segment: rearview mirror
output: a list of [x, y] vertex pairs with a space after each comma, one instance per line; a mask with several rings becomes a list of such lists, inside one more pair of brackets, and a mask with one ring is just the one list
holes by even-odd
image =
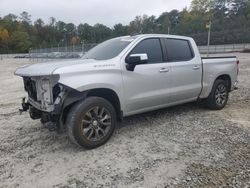
[[129, 55], [127, 59], [126, 58], [127, 67], [126, 65], [127, 69], [127, 70], [132, 71], [134, 71], [135, 66], [141, 64], [146, 64], [148, 61], [148, 57], [146, 53], [142, 54], [133, 54]]

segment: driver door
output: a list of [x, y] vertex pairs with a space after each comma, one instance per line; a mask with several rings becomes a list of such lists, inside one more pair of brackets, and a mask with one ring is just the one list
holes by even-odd
[[159, 38], [148, 38], [150, 39], [145, 39], [138, 43], [129, 55], [136, 54], [148, 54], [148, 61], [146, 64], [142, 64], [136, 65], [134, 71], [123, 70], [124, 89], [126, 101], [126, 110], [125, 115], [129, 115], [150, 110], [156, 109], [165, 105], [169, 103], [170, 99], [170, 90], [168, 86], [170, 85], [170, 80], [169, 73], [171, 68], [168, 63], [164, 60], [161, 43]]

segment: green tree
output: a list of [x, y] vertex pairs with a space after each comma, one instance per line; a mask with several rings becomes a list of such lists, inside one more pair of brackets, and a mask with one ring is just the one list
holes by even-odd
[[11, 37], [14, 44], [14, 51], [17, 52], [28, 52], [28, 51], [32, 44], [29, 36], [27, 32], [19, 31], [15, 31], [13, 32]]
[[29, 24], [31, 24], [31, 15], [28, 14], [28, 12], [24, 11], [20, 14], [20, 18], [22, 22]]
[[212, 9], [213, 5], [213, 3], [216, 1], [212, 0], [193, 0], [191, 3], [191, 9], [192, 11], [201, 12], [205, 13], [210, 11]]
[[160, 28], [160, 33], [166, 34], [170, 32], [171, 26], [171, 24], [169, 14], [168, 12], [165, 12], [163, 13], [158, 17], [157, 22]]
[[94, 41], [93, 39], [92, 42], [97, 43], [101, 42], [112, 37], [112, 30], [108, 27], [102, 24], [95, 24], [93, 28], [93, 33], [92, 33], [94, 37], [93, 36]]
[[77, 30], [76, 31], [76, 27], [73, 23], [69, 23], [65, 25], [65, 39], [68, 45], [69, 44], [70, 44], [71, 39], [75, 36], [76, 36]]
[[191, 4], [190, 8], [186, 8], [181, 11], [175, 10], [163, 13], [158, 17], [145, 15], [137, 16], [127, 25], [122, 25], [121, 23], [115, 24], [113, 28], [110, 28], [102, 24], [96, 24], [92, 26], [86, 23], [76, 26], [72, 23], [66, 23], [62, 21], [56, 21], [55, 17], [50, 17], [49, 23], [45, 23], [41, 18], [32, 23], [30, 14], [23, 11], [19, 17], [13, 14], [10, 14], [0, 17], [0, 53], [13, 52], [22, 52], [27, 51], [30, 47], [34, 48], [43, 47], [50, 47], [60, 45], [78, 44], [82, 42], [87, 43], [97, 43], [110, 38], [120, 36], [131, 34], [148, 33], [166, 33], [183, 35], [192, 36], [199, 45], [207, 43], [207, 31], [206, 24], [212, 21], [211, 44], [237, 43], [242, 42], [250, 42], [250, 0], [193, 0]]
[[116, 24], [114, 25], [113, 34], [115, 37], [127, 35], [128, 33], [128, 27], [127, 26], [123, 26], [120, 22], [119, 24]]
[[79, 36], [81, 41], [85, 43], [89, 43], [94, 42], [94, 35], [93, 37], [94, 32], [94, 28], [88, 24], [86, 23], [84, 24], [79, 24], [78, 28], [77, 26], [78, 34]]
[[8, 30], [4, 28], [0, 27], [0, 46], [2, 50], [6, 53], [10, 52], [9, 51], [10, 37]]

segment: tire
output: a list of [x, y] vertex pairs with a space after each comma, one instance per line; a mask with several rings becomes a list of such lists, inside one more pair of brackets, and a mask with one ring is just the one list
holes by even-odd
[[214, 110], [219, 110], [223, 109], [226, 105], [228, 100], [229, 94], [229, 89], [228, 82], [223, 80], [217, 79], [214, 84], [211, 92], [209, 96], [206, 100], [206, 106], [211, 109]]
[[116, 126], [117, 122], [116, 116], [116, 112], [114, 108], [109, 101], [99, 97], [89, 97], [82, 101], [76, 103], [70, 110], [68, 114], [66, 123], [68, 135], [71, 141], [87, 149], [91, 149], [96, 148], [106, 143], [112, 135]]

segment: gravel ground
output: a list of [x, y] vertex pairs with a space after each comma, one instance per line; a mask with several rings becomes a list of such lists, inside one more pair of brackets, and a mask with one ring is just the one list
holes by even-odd
[[19, 66], [30, 63], [26, 60], [0, 60], [0, 141], [0, 187], [69, 187], [73, 188], [80, 187], [211, 187], [250, 187], [250, 54], [236, 54], [241, 62], [241, 70], [239, 78], [239, 90], [232, 92], [228, 104], [223, 111], [213, 111], [202, 108], [194, 103], [179, 106], [125, 118], [124, 122], [118, 127], [110, 141], [102, 147], [92, 150], [85, 150], [71, 143], [66, 135], [59, 135], [54, 132], [50, 132], [41, 125], [39, 121], [32, 121], [26, 113], [19, 115], [17, 111], [24, 93], [21, 79], [13, 75], [14, 70]]

